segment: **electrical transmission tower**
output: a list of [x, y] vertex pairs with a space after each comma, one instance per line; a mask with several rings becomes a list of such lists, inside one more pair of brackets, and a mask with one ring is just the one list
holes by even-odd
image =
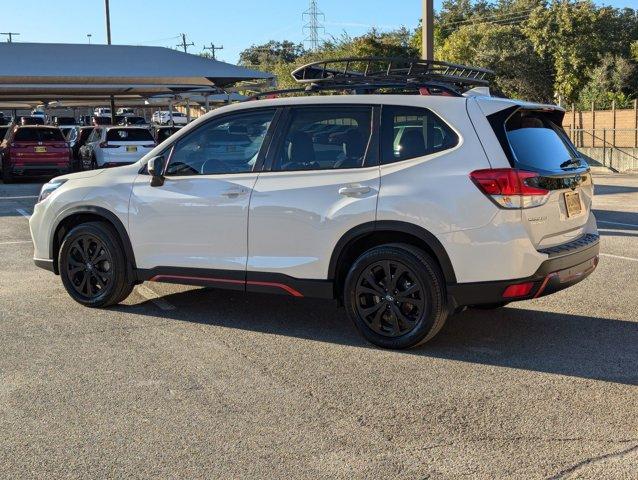
[[301, 15], [304, 22], [302, 31], [306, 36], [304, 42], [308, 43], [311, 51], [317, 51], [319, 46], [320, 38], [320, 32], [324, 32], [325, 30], [321, 22], [325, 21], [325, 16], [318, 8], [316, 0], [310, 0], [308, 9]]

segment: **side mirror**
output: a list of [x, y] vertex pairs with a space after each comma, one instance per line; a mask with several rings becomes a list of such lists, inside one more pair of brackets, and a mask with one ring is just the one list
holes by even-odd
[[163, 156], [158, 156], [150, 159], [147, 165], [147, 169], [152, 178], [150, 183], [152, 187], [163, 186], [165, 178], [163, 174], [165, 165], [165, 160]]

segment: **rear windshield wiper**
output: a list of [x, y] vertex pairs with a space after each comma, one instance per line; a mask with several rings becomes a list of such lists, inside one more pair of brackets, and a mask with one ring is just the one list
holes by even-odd
[[565, 169], [566, 169], [570, 167], [577, 167], [581, 166], [581, 159], [579, 158], [571, 158], [566, 161], [560, 164], [560, 168]]

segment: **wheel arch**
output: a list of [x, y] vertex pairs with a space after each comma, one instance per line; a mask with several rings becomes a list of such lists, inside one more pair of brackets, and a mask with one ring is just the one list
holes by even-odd
[[80, 224], [95, 221], [101, 221], [111, 225], [117, 233], [127, 261], [127, 276], [130, 281], [134, 281], [136, 268], [135, 258], [131, 242], [128, 233], [121, 220], [112, 212], [103, 207], [93, 206], [77, 206], [66, 210], [60, 213], [56, 219], [52, 231], [51, 240], [49, 246], [49, 257], [53, 259], [54, 272], [59, 275], [58, 258], [58, 253], [64, 237], [71, 229]]
[[331, 257], [329, 265], [328, 278], [333, 281], [336, 297], [339, 298], [341, 294], [340, 290], [350, 265], [364, 251], [375, 246], [388, 243], [406, 243], [418, 247], [430, 254], [438, 263], [446, 283], [456, 283], [456, 276], [451, 262], [445, 249], [439, 240], [430, 232], [419, 226], [405, 222], [397, 221], [377, 221], [363, 224], [353, 228], [345, 233], [336, 244]]

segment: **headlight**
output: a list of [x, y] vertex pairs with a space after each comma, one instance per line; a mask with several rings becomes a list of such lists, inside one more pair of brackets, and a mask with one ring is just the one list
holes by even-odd
[[55, 179], [45, 184], [44, 184], [39, 195], [38, 203], [44, 200], [53, 192], [67, 181], [66, 179], [56, 180]]

